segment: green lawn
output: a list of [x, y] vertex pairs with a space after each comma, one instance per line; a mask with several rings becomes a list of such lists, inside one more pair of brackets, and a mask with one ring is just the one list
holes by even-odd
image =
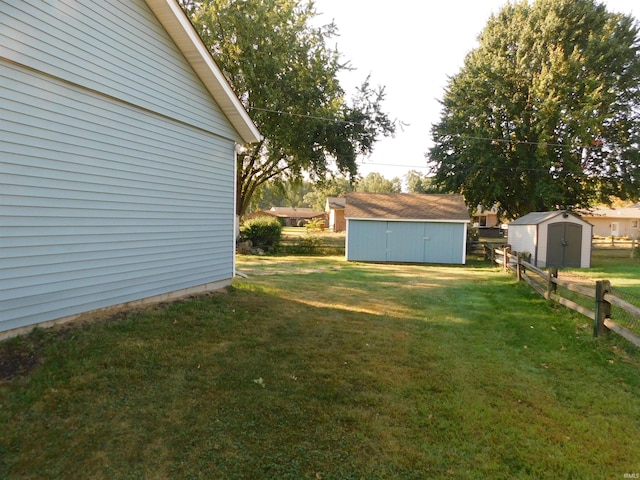
[[637, 253], [633, 257], [630, 255], [631, 251], [629, 248], [594, 248], [592, 252], [592, 268], [585, 270], [576, 270], [575, 273], [584, 276], [586, 276], [594, 280], [607, 279], [611, 281], [612, 286], [634, 295], [640, 299], [640, 258]]
[[430, 478], [615, 479], [640, 472], [640, 353], [617, 337], [593, 339], [589, 320], [542, 299], [525, 285], [487, 264], [472, 261], [468, 266], [400, 266], [348, 263], [339, 257], [240, 257], [237, 268], [247, 275], [225, 291], [121, 315], [89, 325], [37, 333], [0, 344], [0, 365], [19, 358], [26, 367], [0, 382], [0, 478], [130, 478], [419, 479]]

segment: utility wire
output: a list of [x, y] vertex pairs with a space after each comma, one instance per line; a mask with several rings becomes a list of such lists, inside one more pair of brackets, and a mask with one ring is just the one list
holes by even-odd
[[[556, 143], [507, 139], [465, 135], [457, 135], [458, 138], [473, 140], [480, 140], [489, 142], [493, 142], [528, 145], [545, 145], [550, 147], [573, 148], [587, 147], [584, 145], [571, 145]], [[250, 110], [260, 111], [264, 112], [301, 118], [306, 118], [334, 123], [355, 124], [365, 124], [365, 122], [357, 122], [325, 117], [281, 111], [281, 110], [268, 109], [256, 107], [250, 107]]]
[[531, 145], [544, 145], [552, 147], [573, 148], [580, 147], [584, 147], [584, 145], [571, 145], [555, 143], [527, 141], [508, 139], [493, 138], [476, 136], [459, 135], [458, 137], [465, 139], [478, 140], [495, 142], [506, 143], [518, 144]]
[[[567, 148], [584, 148], [584, 145], [569, 145], [557, 143], [527, 141], [510, 139], [484, 137], [480, 136], [461, 135], [456, 136], [465, 140], [477, 140], [489, 142], [493, 142], [528, 145], [545, 145], [550, 147]], [[549, 169], [539, 168], [524, 168], [516, 166], [500, 165], [474, 165], [474, 168], [480, 170], [500, 170], [513, 171], [517, 173], [534, 172], [550, 173], [552, 172], [557, 175], [566, 175], [580, 173], [576, 172], [563, 170], [557, 170], [553, 171]], [[334, 123], [355, 124], [364, 124], [364, 122], [355, 122], [305, 114], [300, 114], [271, 109], [266, 109], [252, 106], [251, 110], [261, 111], [281, 115], [286, 115], [301, 118], [306, 118]], [[433, 168], [428, 166], [403, 165], [384, 163], [362, 163], [361, 166], [385, 166], [405, 168], [426, 169]]]
[[251, 107], [250, 110], [260, 111], [282, 115], [287, 115], [295, 117], [303, 118], [307, 118], [311, 119], [324, 121], [332, 123], [356, 124], [360, 124], [364, 125], [366, 122], [358, 122], [328, 118], [326, 117], [315, 116], [306, 114], [300, 114], [269, 109], [260, 108], [256, 107]]

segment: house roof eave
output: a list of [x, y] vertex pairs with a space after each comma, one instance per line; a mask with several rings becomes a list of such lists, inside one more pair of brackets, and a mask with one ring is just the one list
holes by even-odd
[[244, 143], [255, 143], [263, 139], [260, 133], [220, 69], [216, 64], [206, 47], [176, 0], [144, 0], [176, 44], [241, 138]]

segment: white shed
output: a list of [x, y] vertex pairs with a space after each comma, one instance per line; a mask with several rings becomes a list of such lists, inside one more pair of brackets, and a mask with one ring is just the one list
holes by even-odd
[[45, 325], [74, 318], [80, 313], [131, 302], [155, 301], [228, 285], [234, 275], [235, 145], [258, 141], [259, 133], [175, 0], [113, 0], [109, 1], [41, 0], [0, 0], [0, 175], [2, 182], [0, 199], [0, 331], [5, 337], [39, 324]]
[[510, 223], [508, 229], [508, 242], [513, 252], [526, 252], [531, 254], [531, 263], [542, 268], [550, 266], [563, 267], [589, 268], [591, 264], [592, 225], [574, 213], [566, 211], [554, 211], [550, 212], [536, 212], [530, 213]]
[[413, 194], [391, 193], [351, 193], [346, 196], [345, 216], [346, 220], [346, 260], [357, 261], [401, 263], [427, 263], [464, 264], [466, 260], [466, 240], [467, 226], [470, 221], [469, 212], [461, 195]]

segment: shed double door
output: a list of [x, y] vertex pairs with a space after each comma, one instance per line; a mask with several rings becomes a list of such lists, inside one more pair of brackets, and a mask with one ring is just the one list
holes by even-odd
[[464, 225], [452, 223], [361, 221], [353, 222], [349, 234], [349, 256], [351, 260], [377, 261], [384, 262], [431, 263], [449, 263], [456, 264], [463, 263], [464, 239]]
[[387, 260], [391, 262], [445, 263], [459, 263], [462, 249], [462, 245], [455, 237], [464, 238], [460, 234], [460, 225], [444, 223], [422, 223], [400, 222], [388, 222], [387, 237]]
[[559, 267], [581, 267], [582, 241], [582, 225], [568, 222], [562, 222], [558, 223], [553, 223], [548, 225], [547, 249], [547, 265]]

